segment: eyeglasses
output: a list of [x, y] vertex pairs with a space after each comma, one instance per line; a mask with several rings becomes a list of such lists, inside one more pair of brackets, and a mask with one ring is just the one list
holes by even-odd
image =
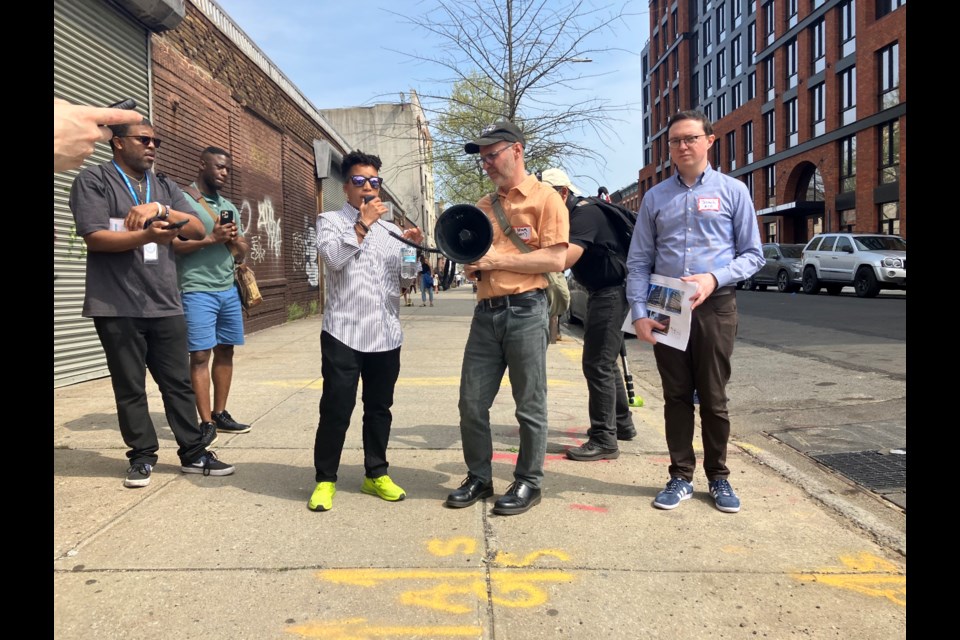
[[371, 188], [375, 189], [379, 189], [383, 183], [383, 179], [379, 177], [369, 177], [358, 175], [351, 175], [350, 180], [353, 186], [358, 188], [362, 188], [366, 182], [370, 183]]
[[707, 134], [699, 134], [701, 135], [689, 136], [682, 138], [668, 139], [668, 145], [671, 147], [676, 148], [680, 146], [681, 142], [689, 147], [695, 144], [699, 138], [706, 137]]
[[495, 161], [497, 156], [506, 150], [512, 148], [512, 144], [502, 148], [496, 152], [491, 153], [480, 156], [481, 162], [485, 164], [491, 164]]
[[138, 140], [144, 147], [148, 147], [152, 141], [155, 148], [159, 148], [161, 145], [161, 139], [155, 137], [145, 136], [117, 136], [123, 138], [129, 138]]

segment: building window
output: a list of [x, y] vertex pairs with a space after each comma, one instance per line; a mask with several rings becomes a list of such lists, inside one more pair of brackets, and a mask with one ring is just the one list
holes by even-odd
[[825, 57], [825, 23], [824, 19], [820, 19], [810, 28], [811, 44], [811, 61], [812, 73], [818, 73], [825, 70], [826, 66]]
[[814, 87], [811, 91], [810, 103], [812, 116], [812, 137], [820, 136], [825, 134], [826, 130], [825, 114], [826, 108], [825, 83], [820, 83]]
[[771, 207], [776, 205], [776, 172], [775, 165], [770, 165], [765, 169], [766, 177], [766, 194], [767, 206]]
[[731, 49], [731, 62], [732, 70], [731, 74], [733, 78], [739, 77], [742, 73], [742, 36], [738, 35], [732, 40]]
[[748, 41], [747, 62], [750, 66], [755, 63], [756, 49], [757, 51], [756, 40], [756, 22], [752, 22], [747, 29]]
[[716, 139], [713, 145], [713, 167], [718, 171], [723, 171], [721, 163], [721, 143], [720, 139]]
[[776, 97], [775, 88], [774, 58], [772, 55], [766, 59], [764, 65], [764, 78], [766, 94], [765, 102], [772, 100]]
[[674, 72], [674, 79], [679, 79], [679, 46], [673, 50], [671, 58], [672, 58], [672, 65]]
[[743, 0], [731, 0], [731, 5], [732, 25], [734, 29], [740, 26], [742, 22], [742, 4]]
[[764, 115], [765, 129], [765, 137], [767, 152], [767, 156], [775, 155], [776, 149], [775, 111], [771, 110]]
[[856, 220], [856, 209], [840, 210], [838, 213], [840, 217], [841, 225], [840, 231], [851, 232], [855, 232]]
[[853, 192], [856, 188], [856, 135], [840, 139], [840, 192]]
[[703, 36], [703, 55], [706, 56], [712, 53], [713, 45], [713, 38], [712, 19], [708, 18], [704, 21], [702, 30]]
[[799, 143], [798, 134], [798, 100], [795, 98], [786, 102], [785, 106], [786, 110], [787, 138], [787, 148], [795, 146]]
[[778, 237], [777, 232], [778, 226], [776, 222], [772, 222], [764, 224], [765, 232], [765, 242], [770, 243], [778, 243]]
[[841, 58], [856, 52], [856, 0], [850, 0], [839, 7], [840, 14], [840, 28]]
[[754, 99], [756, 96], [756, 73], [755, 71], [748, 74], [747, 87], [747, 101]]
[[736, 131], [732, 131], [726, 134], [726, 153], [728, 170], [733, 172], [737, 167], [736, 144]]
[[688, 50], [691, 52], [691, 65], [695, 67], [700, 58], [699, 41], [699, 32], [693, 32], [690, 36], [690, 42]]
[[[690, 101], [692, 105], [698, 105], [700, 101], [700, 93], [699, 76], [696, 72], [691, 76], [690, 89]], [[677, 103], [679, 106], [679, 101]]]
[[787, 0], [788, 28], [796, 27], [798, 20], [798, 0]]
[[899, 46], [897, 42], [879, 51], [879, 65], [880, 87], [879, 106], [881, 110], [896, 106], [899, 102]]
[[751, 200], [752, 202], [754, 199], [754, 181], [752, 172], [749, 172], [741, 176], [742, 181], [745, 183], [749, 192]]
[[743, 134], [743, 141], [745, 152], [745, 163], [750, 165], [754, 160], [754, 153], [753, 149], [754, 143], [753, 126], [753, 122], [751, 121], [744, 124], [742, 128]]
[[717, 35], [717, 40], [718, 46], [724, 42], [726, 38], [726, 16], [724, 3], [721, 3], [718, 7], [716, 11]]
[[704, 98], [710, 98], [713, 94], [713, 84], [714, 78], [713, 74], [712, 61], [708, 61], [704, 66]]
[[798, 62], [797, 58], [798, 52], [797, 41], [794, 36], [785, 46], [786, 54], [786, 70], [787, 88], [792, 88], [798, 85]]
[[879, 128], [880, 156], [879, 161], [879, 182], [883, 184], [897, 182], [899, 175], [900, 148], [899, 125], [898, 119], [883, 124]]
[[704, 113], [708, 121], [712, 122], [714, 121], [713, 114], [713, 104], [712, 102], [705, 105], [704, 109]]
[[877, 0], [876, 17], [878, 19], [886, 15], [900, 7], [906, 4], [906, 0]]
[[727, 96], [725, 93], [718, 95], [717, 100], [717, 120], [722, 119], [728, 113], [727, 108]]
[[733, 86], [731, 91], [732, 99], [732, 109], [735, 110], [741, 107], [743, 103], [742, 96], [742, 83], [738, 83]]
[[814, 9], [818, 8], [824, 4], [825, 0], [813, 0], [813, 9]]
[[675, 8], [672, 12], [671, 20], [673, 28], [674, 40], [677, 40], [679, 37], [678, 17], [678, 13]]
[[717, 86], [718, 90], [726, 85], [727, 79], [726, 49], [722, 49], [718, 51], [716, 60], [717, 66], [717, 73], [718, 79]]
[[900, 228], [899, 205], [898, 201], [879, 204], [880, 218], [879, 232], [891, 235], [900, 235]]
[[853, 65], [839, 74], [840, 90], [840, 100], [841, 126], [847, 125], [856, 121], [856, 105], [857, 101], [856, 86], [856, 68]]
[[775, 0], [772, 0], [765, 5], [764, 6], [764, 24], [766, 40], [766, 44], [768, 45], [772, 44], [775, 40]]
[[747, 7], [748, 15], [754, 15], [756, 11], [757, 0], [748, 0]]

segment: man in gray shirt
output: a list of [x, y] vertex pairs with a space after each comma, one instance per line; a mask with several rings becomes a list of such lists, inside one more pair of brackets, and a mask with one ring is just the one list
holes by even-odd
[[186, 329], [178, 288], [174, 253], [170, 244], [178, 235], [195, 240], [203, 237], [204, 228], [174, 182], [151, 171], [160, 142], [149, 120], [144, 118], [139, 125], [113, 125], [110, 143], [113, 153], [112, 162], [83, 169], [72, 184], [69, 202], [78, 233], [87, 245], [86, 287], [82, 316], [92, 318], [104, 350], [117, 405], [118, 420], [130, 463], [124, 487], [146, 487], [158, 458], [159, 443], [148, 409], [145, 377], [147, 366], [160, 390], [166, 415], [177, 442], [182, 472], [219, 476], [232, 474], [235, 468], [218, 460], [208, 448], [198, 423], [186, 356]]

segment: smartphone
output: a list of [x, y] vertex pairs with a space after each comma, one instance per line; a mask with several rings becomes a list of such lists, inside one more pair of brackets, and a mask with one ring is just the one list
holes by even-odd
[[108, 108], [114, 108], [127, 110], [131, 110], [136, 109], [137, 105], [135, 101], [131, 98], [127, 98], [127, 99], [108, 105]]
[[234, 223], [234, 215], [232, 210], [226, 210], [220, 212], [219, 221], [220, 225], [224, 225]]
[[189, 221], [189, 219], [185, 219], [181, 221], [173, 223], [173, 222], [167, 224], [167, 226], [163, 227], [162, 230], [170, 230], [179, 229], [186, 225]]

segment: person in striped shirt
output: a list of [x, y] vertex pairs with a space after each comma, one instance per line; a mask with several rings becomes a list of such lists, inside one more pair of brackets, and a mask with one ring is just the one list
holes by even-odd
[[[357, 150], [346, 154], [341, 164], [346, 202], [340, 210], [324, 212], [317, 220], [317, 250], [324, 264], [328, 299], [322, 322], [321, 347], [323, 388], [319, 408], [320, 417], [315, 439], [314, 456], [317, 483], [307, 507], [314, 511], [330, 511], [336, 490], [337, 473], [348, 427], [355, 406], [359, 380], [363, 380], [363, 436], [365, 477], [360, 491], [390, 501], [404, 500], [406, 493], [387, 476], [386, 452], [392, 421], [391, 408], [400, 367], [402, 335], [399, 314], [400, 289], [412, 283], [401, 279], [401, 249], [404, 244], [390, 233], [401, 235], [399, 227], [381, 218], [388, 210], [381, 198], [380, 158]], [[422, 243], [422, 232], [416, 227], [402, 231], [402, 237], [417, 244]]]

